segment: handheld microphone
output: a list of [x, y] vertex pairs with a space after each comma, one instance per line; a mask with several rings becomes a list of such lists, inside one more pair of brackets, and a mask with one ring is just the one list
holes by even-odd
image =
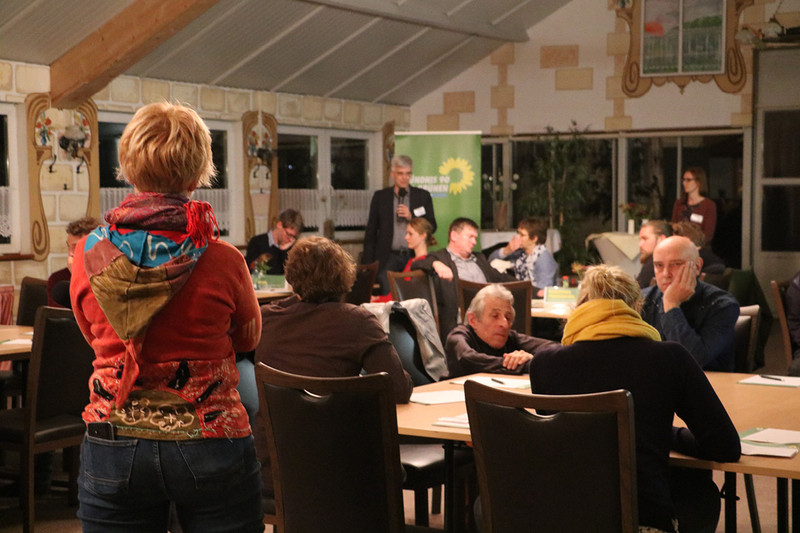
[[[408, 193], [408, 190], [404, 188], [399, 188], [398, 191], [399, 200], [398, 204], [403, 204], [403, 200]], [[398, 221], [402, 221], [406, 220], [398, 215]]]

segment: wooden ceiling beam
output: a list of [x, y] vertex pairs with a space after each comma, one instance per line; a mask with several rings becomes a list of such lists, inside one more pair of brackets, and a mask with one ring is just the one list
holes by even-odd
[[220, 0], [137, 0], [53, 62], [50, 66], [51, 88], [51, 105], [60, 108], [75, 108], [102, 89], [114, 79], [214, 5]]

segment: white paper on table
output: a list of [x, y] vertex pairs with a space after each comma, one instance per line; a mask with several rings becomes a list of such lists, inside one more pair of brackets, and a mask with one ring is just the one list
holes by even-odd
[[763, 377], [762, 375], [754, 375], [739, 381], [742, 384], [749, 384], [773, 386], [786, 387], [794, 387], [792, 388], [800, 387], [800, 377], [780, 376]]
[[530, 389], [530, 378], [499, 377], [469, 376], [462, 379], [450, 381], [452, 384], [463, 385], [468, 380], [475, 381], [479, 383], [497, 388], [526, 389]]
[[432, 425], [436, 426], [453, 427], [458, 428], [469, 429], [469, 424], [467, 412], [460, 415], [452, 417], [441, 417]]
[[2, 342], [2, 344], [11, 345], [22, 345], [31, 346], [32, 344], [32, 339], [28, 339], [21, 338], [17, 339], [12, 339]]
[[443, 391], [437, 391], [412, 393], [410, 400], [412, 402], [428, 405], [463, 402], [465, 401], [464, 392], [463, 390], [447, 390]]
[[767, 428], [748, 435], [746, 436], [744, 440], [755, 442], [759, 442], [775, 444], [800, 444], [800, 431]]
[[797, 454], [798, 450], [795, 446], [771, 446], [754, 444], [743, 441], [741, 443], [741, 450], [743, 455], [753, 455], [770, 456], [790, 458]]

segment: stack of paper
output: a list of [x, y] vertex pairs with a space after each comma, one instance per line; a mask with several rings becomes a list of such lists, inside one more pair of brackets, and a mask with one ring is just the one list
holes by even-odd
[[464, 391], [459, 389], [460, 390], [451, 390], [427, 392], [420, 392], [412, 393], [410, 400], [412, 402], [428, 405], [463, 402], [465, 402]]
[[774, 386], [789, 387], [800, 387], [800, 377], [778, 376], [761, 374], [763, 375], [754, 375], [740, 381], [738, 383], [747, 384]]
[[743, 455], [759, 455], [781, 457], [792, 457], [797, 453], [800, 446], [800, 431], [785, 430], [766, 428], [755, 428], [742, 432], [740, 435]]
[[438, 426], [453, 427], [458, 428], [469, 429], [469, 425], [467, 413], [465, 413], [460, 415], [452, 417], [440, 417], [437, 421], [433, 423], [434, 426]]
[[463, 379], [454, 380], [450, 383], [458, 385], [463, 385], [468, 380], [475, 381], [482, 384], [498, 388], [523, 389], [530, 389], [530, 378], [505, 377], [495, 376], [491, 377], [479, 376], [469, 376]]

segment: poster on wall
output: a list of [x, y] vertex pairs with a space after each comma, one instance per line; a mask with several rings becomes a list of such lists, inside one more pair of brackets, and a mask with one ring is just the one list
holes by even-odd
[[427, 190], [431, 194], [437, 223], [436, 239], [439, 247], [446, 247], [448, 240], [448, 227], [455, 218], [466, 217], [480, 223], [481, 182], [480, 178], [481, 160], [481, 132], [406, 132], [395, 134], [395, 155], [409, 155], [414, 163], [411, 185]]

